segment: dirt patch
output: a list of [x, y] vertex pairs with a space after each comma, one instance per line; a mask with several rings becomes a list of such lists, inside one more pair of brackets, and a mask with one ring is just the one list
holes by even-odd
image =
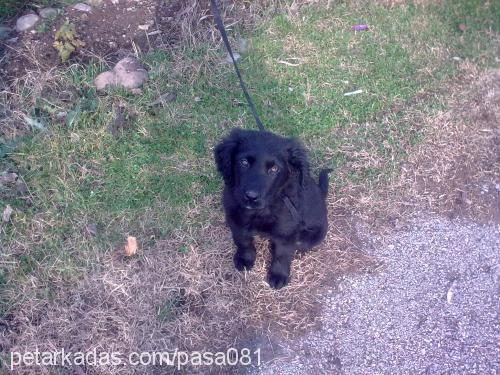
[[[115, 63], [120, 58], [131, 53], [141, 56], [152, 49], [169, 49], [180, 43], [195, 43], [205, 39], [214, 37], [209, 0], [189, 2], [184, 0], [163, 1], [155, 0], [123, 0], [119, 1], [103, 0], [101, 5], [92, 7], [90, 12], [79, 11], [70, 6], [63, 8], [55, 20], [41, 20], [32, 31], [22, 33], [8, 43], [0, 43], [6, 55], [0, 66], [0, 71], [10, 80], [21, 77], [28, 71], [33, 70], [47, 71], [56, 67], [76, 63], [85, 63], [93, 59], [98, 59], [110, 64]], [[56, 31], [67, 21], [75, 25], [77, 37], [86, 44], [74, 52], [69, 62], [62, 64], [53, 45]], [[227, 23], [235, 23], [236, 18], [239, 23], [246, 24], [253, 21], [246, 11], [250, 4], [226, 4], [222, 11]], [[14, 27], [14, 19], [9, 26]], [[238, 15], [244, 16], [240, 21]]]
[[71, 62], [85, 62], [92, 58], [113, 59], [117, 55], [134, 51], [140, 53], [148, 50], [147, 39], [147, 34], [155, 31], [156, 1], [145, 0], [138, 2], [129, 0], [118, 2], [104, 0], [100, 6], [95, 7], [89, 12], [79, 11], [69, 6], [62, 10], [61, 14], [54, 20], [43, 20], [36, 27], [37, 32], [26, 32], [19, 35], [19, 40], [12, 44], [7, 45], [10, 51], [8, 55], [9, 62], [5, 67], [6, 72], [9, 77], [19, 77], [25, 74], [27, 70], [37, 69], [48, 70], [62, 64], [58, 55], [53, 45], [56, 32], [66, 20], [75, 25], [77, 38], [85, 43], [84, 47], [77, 49], [73, 55]]

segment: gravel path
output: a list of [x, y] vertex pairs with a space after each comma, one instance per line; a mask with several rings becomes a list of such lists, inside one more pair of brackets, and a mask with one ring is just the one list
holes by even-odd
[[466, 221], [431, 217], [420, 217], [413, 220], [409, 230], [397, 232], [388, 238], [372, 237], [365, 251], [384, 262], [384, 267], [376, 273], [345, 276], [340, 282], [339, 289], [325, 297], [321, 330], [310, 334], [280, 351], [282, 359], [270, 365], [263, 365], [257, 374], [319, 374], [324, 373], [367, 374], [470, 373], [493, 374], [500, 370], [500, 299], [499, 294], [500, 226], [485, 226]]

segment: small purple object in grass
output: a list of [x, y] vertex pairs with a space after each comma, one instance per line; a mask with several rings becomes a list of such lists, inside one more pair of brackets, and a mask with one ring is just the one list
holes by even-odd
[[359, 24], [352, 26], [352, 30], [357, 31], [365, 31], [369, 29], [369, 26], [365, 24]]

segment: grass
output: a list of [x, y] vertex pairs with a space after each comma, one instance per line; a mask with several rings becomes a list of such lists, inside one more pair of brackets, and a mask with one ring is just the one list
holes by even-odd
[[[139, 96], [117, 89], [100, 96], [92, 86], [93, 77], [107, 67], [96, 61], [88, 66], [73, 65], [52, 80], [48, 91], [20, 89], [19, 94], [26, 114], [46, 124], [47, 132], [36, 132], [17, 143], [2, 160], [2, 170], [14, 170], [25, 182], [29, 190], [21, 197], [7, 190], [0, 191], [0, 208], [10, 205], [16, 209], [11, 223], [1, 225], [3, 253], [0, 263], [0, 287], [3, 291], [1, 314], [7, 316], [24, 302], [33, 299], [51, 301], [60, 286], [72, 284], [90, 271], [97, 271], [105, 267], [99, 260], [123, 246], [127, 235], [137, 236], [144, 253], [176, 231], [190, 231], [193, 227], [206, 225], [205, 198], [218, 196], [221, 186], [211, 159], [211, 147], [234, 126], [255, 127], [230, 65], [222, 63], [224, 52], [202, 43], [166, 52], [156, 51], [142, 57], [151, 79]], [[333, 184], [368, 184], [392, 174], [407, 155], [409, 147], [419, 142], [419, 124], [406, 122], [410, 111], [432, 111], [441, 103], [433, 97], [444, 94], [440, 88], [460, 75], [460, 64], [453, 56], [483, 67], [494, 65], [498, 50], [498, 23], [500, 8], [496, 2], [455, 1], [439, 5], [420, 6], [408, 5], [388, 9], [377, 5], [338, 4], [328, 10], [323, 5], [304, 7], [298, 15], [286, 12], [264, 20], [251, 35], [251, 50], [243, 56], [240, 65], [267, 128], [280, 134], [299, 137], [313, 149], [314, 167], [329, 166], [345, 172]], [[177, 301], [158, 301], [157, 314], [159, 320], [170, 320]], [[154, 107], [150, 105], [159, 95], [167, 92], [176, 92], [176, 102]], [[120, 111], [127, 120], [113, 135], [109, 130]], [[352, 32], [351, 26], [357, 23], [369, 23], [370, 32]], [[188, 235], [175, 251], [189, 254]], [[30, 285], [21, 294], [16, 292], [18, 285]], [[353, 90], [364, 90], [360, 95], [344, 96]], [[65, 120], [57, 120], [58, 113], [66, 113]], [[465, 32], [458, 30], [461, 23], [468, 25]], [[96, 228], [96, 234], [89, 234], [89, 227]]]

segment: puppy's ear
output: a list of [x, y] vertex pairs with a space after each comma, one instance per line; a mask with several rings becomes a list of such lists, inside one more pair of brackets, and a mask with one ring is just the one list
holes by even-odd
[[234, 129], [229, 136], [224, 139], [221, 143], [217, 145], [214, 151], [214, 158], [219, 172], [222, 176], [226, 185], [231, 185], [232, 181], [233, 169], [232, 162], [233, 164], [233, 155], [239, 143], [241, 135], [241, 129]]
[[297, 140], [291, 139], [287, 148], [288, 154], [288, 162], [293, 168], [299, 172], [300, 182], [302, 187], [304, 184], [305, 178], [309, 173], [309, 162], [306, 151], [304, 148]]

